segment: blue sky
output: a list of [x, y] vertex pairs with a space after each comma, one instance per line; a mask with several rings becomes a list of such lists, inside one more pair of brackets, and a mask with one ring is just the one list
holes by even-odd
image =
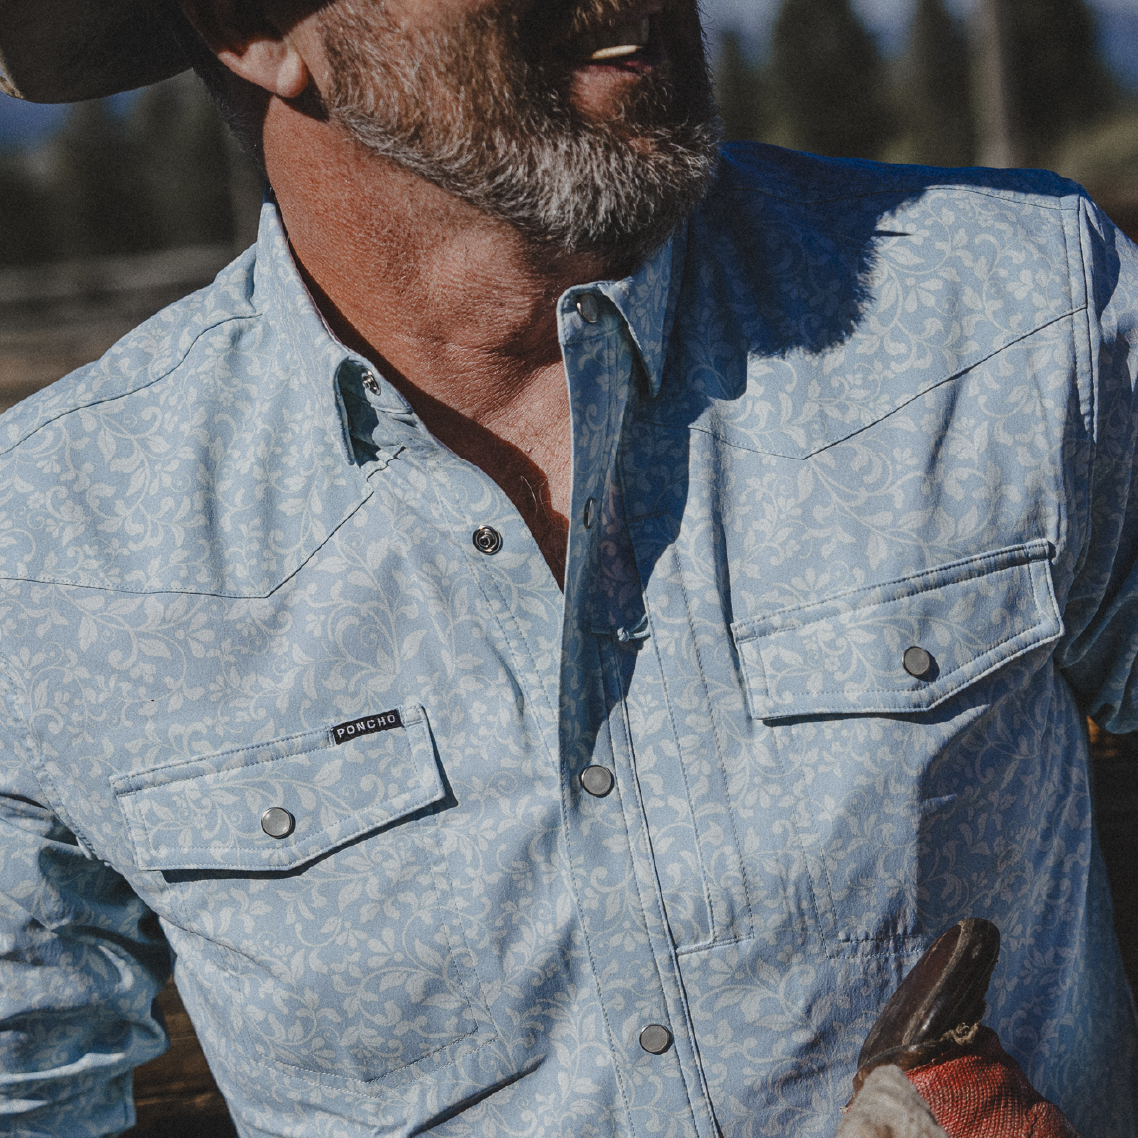
[[[1138, 90], [1138, 0], [1089, 0], [1099, 15], [1101, 36], [1108, 59], [1131, 88]], [[781, 0], [702, 0], [707, 25], [712, 34], [727, 28], [734, 28], [743, 33], [756, 52], [760, 53]], [[42, 137], [57, 128], [66, 113], [66, 108], [58, 106], [30, 106], [0, 94], [0, 147], [16, 145]], [[851, 0], [865, 22], [879, 37], [885, 50], [893, 54], [902, 49], [909, 20], [915, 0]], [[946, 0], [961, 16], [967, 12], [974, 0]]]
[[[1088, 0], [1099, 17], [1100, 37], [1109, 60], [1120, 75], [1131, 87], [1138, 88], [1138, 0]], [[702, 0], [705, 22], [711, 32], [731, 27], [743, 32], [757, 49], [761, 50], [780, 4], [780, 0]], [[902, 51], [908, 25], [916, 0], [850, 0], [863, 20], [876, 33], [887, 53]], [[966, 16], [976, 0], [946, 0], [948, 7], [960, 16]]]
[[[754, 28], [759, 36], [765, 35], [776, 13], [780, 0], [701, 0], [708, 27], [734, 26]], [[896, 41], [902, 38], [915, 4], [915, 0], [850, 0], [867, 25], [887, 41]], [[1138, 0], [1090, 0], [1091, 6], [1098, 11], [1105, 13], [1117, 12], [1138, 14]], [[974, 0], [946, 0], [948, 7], [962, 17], [973, 7]]]

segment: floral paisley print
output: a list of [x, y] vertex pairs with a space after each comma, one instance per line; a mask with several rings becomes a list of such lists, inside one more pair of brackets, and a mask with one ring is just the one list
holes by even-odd
[[945, 926], [966, 915], [993, 919], [1004, 937], [987, 1020], [1038, 1086], [1089, 1136], [1125, 1138], [1135, 1130], [1135, 1017], [1119, 962], [1091, 813], [1084, 712], [1113, 730], [1138, 730], [1131, 677], [1138, 646], [1134, 469], [1138, 256], [1077, 188], [1048, 174], [898, 168], [731, 147], [709, 200], [632, 278], [571, 288], [557, 307], [573, 420], [573, 494], [564, 596], [514, 507], [489, 477], [440, 446], [373, 366], [332, 338], [297, 275], [275, 205], [265, 205], [258, 243], [207, 288], [155, 316], [104, 356], [0, 418], [0, 1132], [100, 1136], [130, 1125], [130, 1070], [165, 1046], [151, 1003], [170, 966], [242, 1135], [725, 1138], [832, 1134], [865, 1031], [904, 971]]

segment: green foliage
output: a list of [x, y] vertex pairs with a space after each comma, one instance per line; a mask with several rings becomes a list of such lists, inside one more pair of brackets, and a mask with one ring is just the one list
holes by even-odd
[[899, 148], [905, 160], [933, 166], [966, 166], [975, 160], [975, 133], [972, 110], [972, 89], [968, 42], [963, 28], [950, 16], [941, 0], [919, 0], [911, 27], [907, 53], [900, 70], [898, 86], [898, 116], [904, 133]]
[[229, 244], [248, 239], [259, 201], [259, 177], [248, 169], [250, 163], [236, 148], [207, 94], [193, 75], [187, 74], [150, 88], [137, 98], [124, 118], [115, 114], [107, 100], [74, 104], [60, 133], [36, 156], [10, 157], [0, 163], [0, 266], [143, 252], [190, 245]]
[[152, 218], [154, 246], [164, 248], [196, 244], [228, 243], [234, 240], [233, 204], [229, 188], [231, 152], [228, 132], [200, 84], [188, 74], [150, 88], [141, 96], [130, 120], [139, 175]]
[[792, 147], [832, 156], [878, 157], [894, 131], [883, 65], [876, 43], [852, 11], [848, 0], [784, 0], [773, 30], [769, 67], [774, 107], [778, 115], [780, 136]]
[[1013, 128], [1024, 156], [1031, 162], [1045, 161], [1059, 142], [1074, 130], [1100, 120], [1117, 105], [1118, 94], [1096, 48], [1094, 18], [1084, 0], [1003, 0], [1006, 25], [1005, 38], [1012, 95]]
[[[874, 158], [948, 166], [969, 165], [977, 160], [979, 99], [968, 29], [946, 10], [945, 0], [917, 0], [904, 58], [887, 66], [847, 0], [783, 0], [772, 34], [769, 60], [762, 66], [749, 65], [737, 34], [723, 37], [716, 67], [716, 86], [728, 139], [755, 139], [829, 155]], [[998, 0], [1004, 25], [1005, 78], [1012, 110], [1013, 149], [1028, 163], [1051, 164], [1067, 140], [1120, 112], [1121, 97], [1098, 53], [1093, 16], [1085, 0]]]
[[727, 32], [722, 38], [714, 75], [717, 100], [726, 138], [733, 140], [761, 139], [763, 135], [764, 117], [763, 84], [760, 69], [750, 64], [746, 59], [740, 36], [734, 32]]
[[0, 265], [29, 265], [43, 262], [51, 258], [51, 243], [47, 216], [43, 201], [30, 174], [18, 159], [10, 156], [0, 160]]
[[77, 259], [119, 252], [136, 253], [153, 247], [151, 210], [146, 200], [132, 147], [123, 123], [114, 116], [105, 102], [97, 100], [74, 105], [55, 144], [56, 157], [47, 191], [53, 223], [52, 240], [57, 255]]

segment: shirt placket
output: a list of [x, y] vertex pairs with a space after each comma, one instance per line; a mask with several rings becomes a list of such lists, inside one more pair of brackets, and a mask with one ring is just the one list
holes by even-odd
[[619, 439], [637, 362], [633, 340], [617, 305], [597, 289], [582, 289], [563, 296], [559, 313], [573, 424], [573, 482], [560, 685], [560, 744], [563, 814], [572, 883], [601, 1004], [633, 1130], [639, 1134], [708, 1135], [715, 1132], [659, 887], [633, 765], [620, 695], [618, 645], [636, 641], [639, 628], [606, 629], [601, 614], [612, 612], [605, 548], [608, 503], [614, 502]]

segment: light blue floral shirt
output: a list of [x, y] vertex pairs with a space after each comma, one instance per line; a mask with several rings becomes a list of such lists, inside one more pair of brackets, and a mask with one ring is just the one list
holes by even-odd
[[107, 354], [0, 418], [0, 1133], [102, 1136], [132, 1123], [130, 1069], [166, 1046], [151, 1003], [170, 966], [242, 1135], [701, 1138], [832, 1134], [864, 1036], [899, 979], [938, 932], [965, 915], [991, 918], [1004, 936], [985, 1021], [1088, 1138], [1135, 1134], [1135, 1017], [1118, 956], [1091, 815], [1084, 710], [1115, 732], [1138, 729], [1132, 677], [1138, 639], [1133, 447], [1138, 436], [1138, 255], [1077, 188], [1049, 175], [891, 168], [746, 147], [730, 153], [714, 193], [670, 243], [628, 280], [585, 284], [564, 294], [557, 311], [573, 415], [573, 510], [564, 598], [518, 513], [490, 477], [439, 445], [375, 368], [332, 337], [298, 277], [275, 206], [265, 206], [258, 243], [206, 289], [158, 314]]

